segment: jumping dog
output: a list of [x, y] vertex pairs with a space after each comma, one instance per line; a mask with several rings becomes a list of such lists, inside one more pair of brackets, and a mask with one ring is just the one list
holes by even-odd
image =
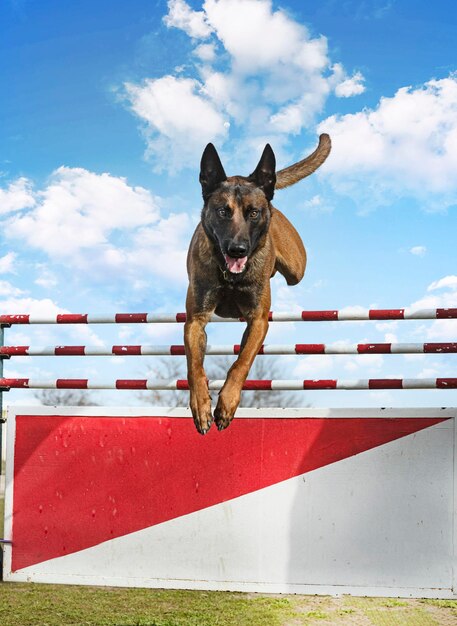
[[201, 159], [200, 180], [204, 202], [200, 221], [190, 243], [187, 260], [189, 283], [186, 301], [186, 317], [184, 337], [190, 395], [190, 407], [198, 433], [206, 434], [212, 423], [211, 401], [203, 364], [206, 347], [205, 327], [212, 314], [229, 318], [244, 318], [247, 324], [241, 343], [240, 354], [229, 370], [214, 412], [214, 420], [219, 430], [225, 429], [230, 423], [239, 404], [242, 388], [254, 360], [265, 339], [271, 302], [270, 279], [277, 271], [283, 275], [288, 285], [295, 285], [303, 278], [306, 265], [306, 252], [300, 236], [286, 217], [271, 204], [275, 189], [281, 189], [294, 184], [315, 171], [326, 160], [331, 148], [330, 137], [322, 133], [317, 149], [305, 159], [276, 173], [274, 153], [270, 145], [266, 145], [256, 169], [249, 177], [237, 176], [227, 177], [215, 147], [210, 143], [206, 146]]

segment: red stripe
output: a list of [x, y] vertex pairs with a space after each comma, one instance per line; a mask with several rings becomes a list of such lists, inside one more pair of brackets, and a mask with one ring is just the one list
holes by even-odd
[[19, 388], [29, 388], [29, 378], [0, 378], [0, 389]]
[[385, 320], [404, 319], [404, 309], [394, 309], [376, 310], [374, 309], [369, 311], [369, 319], [374, 320]]
[[116, 389], [131, 390], [147, 390], [147, 380], [143, 379], [134, 380], [124, 379], [117, 379], [116, 382]]
[[268, 315], [268, 321], [273, 321], [273, 312], [270, 311]]
[[302, 311], [301, 316], [303, 321], [330, 321], [338, 319], [338, 310], [329, 310], [327, 311]]
[[2, 346], [4, 347], [0, 347], [0, 355], [13, 356], [27, 356], [28, 354], [29, 346]]
[[303, 380], [303, 389], [337, 389], [337, 380]]
[[424, 343], [424, 353], [452, 353], [457, 352], [457, 343], [446, 343]]
[[185, 355], [185, 346], [183, 345], [171, 345], [170, 348], [170, 354], [173, 355]]
[[120, 313], [115, 315], [115, 323], [147, 323], [147, 313]]
[[30, 322], [30, 315], [26, 314], [27, 315], [0, 315], [0, 324], [29, 324]]
[[377, 343], [373, 344], [357, 344], [357, 350], [359, 354], [363, 354], [374, 353], [378, 354], [387, 353], [391, 353], [391, 343]]
[[88, 379], [56, 379], [56, 389], [87, 389]]
[[402, 379], [370, 379], [368, 382], [368, 389], [403, 389], [403, 383]]
[[272, 381], [270, 380], [246, 380], [243, 386], [243, 390], [270, 390], [273, 388], [271, 387]]
[[186, 322], [186, 313], [177, 313], [176, 316], [176, 322]]
[[128, 346], [118, 345], [114, 345], [116, 346], [112, 346], [112, 353], [115, 355], [141, 355], [141, 346], [139, 345], [132, 345]]
[[325, 344], [295, 344], [295, 354], [325, 354]]
[[439, 319], [451, 319], [457, 318], [457, 308], [438, 308], [436, 311], [436, 318]]
[[235, 344], [233, 350], [234, 350], [234, 354], [239, 354], [241, 349], [241, 345], [239, 344]]
[[84, 356], [85, 352], [85, 346], [56, 346], [55, 349], [55, 355], [79, 356]]
[[182, 380], [182, 379], [176, 381], [176, 389], [179, 390], [189, 390], [189, 385], [187, 380]]
[[439, 388], [457, 388], [457, 378], [437, 378], [436, 381], [436, 387]]
[[56, 323], [61, 324], [77, 324], [82, 323], [87, 324], [88, 314], [58, 314], [56, 318]]

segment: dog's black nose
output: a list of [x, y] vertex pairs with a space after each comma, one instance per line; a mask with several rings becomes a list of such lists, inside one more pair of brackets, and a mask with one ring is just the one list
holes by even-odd
[[247, 255], [248, 249], [248, 244], [240, 242], [235, 243], [233, 242], [228, 245], [227, 251], [230, 256], [234, 258], [241, 258]]

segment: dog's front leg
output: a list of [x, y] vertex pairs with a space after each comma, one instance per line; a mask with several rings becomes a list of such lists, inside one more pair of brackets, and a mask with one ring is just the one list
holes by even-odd
[[190, 406], [195, 424], [198, 432], [204, 435], [208, 432], [212, 422], [211, 405], [211, 400], [208, 388], [207, 380], [203, 365], [207, 341], [205, 327], [211, 315], [207, 313], [193, 314], [188, 315], [187, 320], [184, 327], [184, 335], [185, 349], [187, 361], [187, 372], [190, 394]]
[[268, 307], [266, 311], [248, 318], [247, 323], [247, 327], [243, 336], [242, 348], [239, 356], [228, 372], [227, 378], [220, 393], [217, 405], [214, 414], [216, 423], [219, 430], [223, 430], [229, 425], [233, 418], [240, 401], [242, 388], [254, 360], [263, 343], [268, 330]]

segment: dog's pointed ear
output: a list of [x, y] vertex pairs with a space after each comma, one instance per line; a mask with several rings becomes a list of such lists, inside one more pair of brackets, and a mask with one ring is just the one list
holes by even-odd
[[276, 180], [275, 167], [276, 169], [276, 162], [275, 155], [269, 143], [265, 147], [259, 162], [255, 170], [248, 178], [264, 191], [266, 197], [269, 201], [273, 198]]
[[206, 198], [221, 182], [225, 181], [227, 177], [216, 149], [212, 143], [209, 143], [204, 150], [201, 161], [200, 174], [199, 178], [202, 188], [203, 197]]

